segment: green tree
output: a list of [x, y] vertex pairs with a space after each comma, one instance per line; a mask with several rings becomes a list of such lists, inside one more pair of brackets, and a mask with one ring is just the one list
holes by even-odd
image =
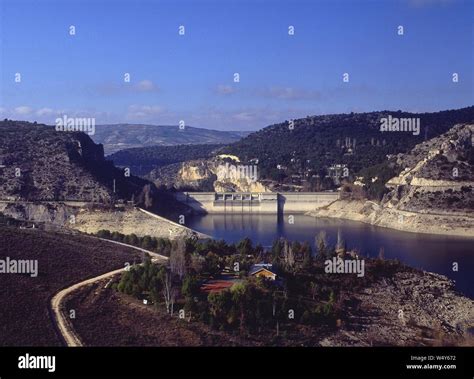
[[153, 248], [152, 240], [150, 236], [146, 235], [141, 240], [141, 247], [144, 249], [149, 250]]
[[109, 230], [106, 230], [102, 229], [97, 232], [97, 236], [100, 238], [109, 239], [111, 238], [111, 234]]
[[316, 239], [317, 255], [318, 260], [322, 260], [326, 259], [327, 249], [328, 245], [327, 241], [326, 232], [324, 231], [320, 231]]
[[272, 254], [272, 263], [278, 263], [283, 249], [283, 245], [281, 239], [280, 239], [273, 241], [272, 250], [271, 248]]
[[225, 290], [220, 292], [212, 292], [208, 295], [209, 311], [212, 318], [212, 323], [226, 327], [228, 324], [228, 313], [232, 306], [232, 296], [229, 290]]
[[210, 252], [206, 255], [205, 262], [205, 269], [209, 274], [214, 276], [215, 275], [219, 273], [220, 269], [220, 261], [219, 256], [213, 253], [214, 252]]
[[182, 294], [187, 297], [191, 297], [193, 298], [199, 294], [200, 284], [199, 280], [193, 275], [188, 275], [184, 278], [181, 290]]
[[238, 253], [245, 256], [250, 255], [254, 254], [253, 253], [252, 241], [247, 237], [246, 237], [240, 241], [237, 245], [236, 247]]
[[311, 247], [308, 242], [305, 242], [301, 247], [301, 253], [303, 257], [303, 268], [307, 269], [311, 267], [313, 262], [312, 251]]
[[123, 242], [124, 236], [123, 234], [116, 231], [114, 231], [113, 233], [112, 231], [111, 238], [112, 240], [120, 242]]

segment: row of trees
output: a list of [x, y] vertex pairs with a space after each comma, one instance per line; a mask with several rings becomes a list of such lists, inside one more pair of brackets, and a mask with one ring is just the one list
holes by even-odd
[[127, 244], [138, 247], [158, 253], [169, 257], [171, 250], [171, 241], [166, 238], [157, 238], [149, 236], [148, 235], [140, 237], [133, 233], [126, 235], [116, 231], [112, 232], [108, 230], [99, 230], [96, 234], [97, 237], [111, 240]]

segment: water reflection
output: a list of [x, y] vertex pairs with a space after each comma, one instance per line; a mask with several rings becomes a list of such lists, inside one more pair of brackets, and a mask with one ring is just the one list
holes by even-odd
[[[193, 216], [189, 222], [189, 227], [213, 236], [217, 239], [223, 239], [229, 242], [236, 242], [245, 237], [251, 238], [254, 243], [259, 243], [267, 247], [271, 246], [274, 240], [280, 237], [284, 237], [290, 240], [307, 241], [314, 246], [316, 237], [320, 231], [324, 230], [331, 245], [337, 244], [338, 231], [349, 249], [357, 249], [364, 256], [377, 257], [380, 248], [384, 248], [385, 258], [396, 258], [411, 266], [445, 275], [456, 281], [456, 288], [474, 299], [474, 290], [471, 277], [474, 267], [474, 239], [468, 238], [432, 235], [403, 232], [345, 220], [315, 218], [304, 215], [294, 215], [294, 220], [289, 219], [288, 215], [278, 217], [274, 215], [225, 214], [215, 215]], [[454, 261], [458, 263], [458, 273], [452, 270]]]

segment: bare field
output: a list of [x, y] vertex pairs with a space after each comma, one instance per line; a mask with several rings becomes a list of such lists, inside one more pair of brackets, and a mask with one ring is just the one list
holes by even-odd
[[0, 303], [2, 307], [0, 314], [0, 346], [60, 346], [61, 341], [55, 332], [49, 313], [49, 301], [52, 296], [61, 289], [88, 278], [122, 267], [125, 262], [131, 262], [140, 260], [140, 254], [136, 250], [99, 240], [91, 237], [48, 232], [36, 230], [29, 230], [0, 226], [0, 259], [33, 260], [38, 260], [38, 277], [32, 277], [26, 274], [0, 273]]

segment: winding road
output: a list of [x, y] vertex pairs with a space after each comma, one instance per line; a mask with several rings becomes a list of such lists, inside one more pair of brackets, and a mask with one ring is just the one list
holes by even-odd
[[[62, 304], [65, 297], [74, 291], [79, 289], [84, 286], [112, 277], [124, 271], [126, 268], [123, 268], [108, 272], [93, 278], [91, 278], [75, 284], [60, 291], [53, 296], [50, 304], [53, 317], [53, 321], [61, 334], [63, 339], [68, 347], [78, 347], [83, 346], [83, 344], [73, 327], [68, 317], [65, 313]], [[168, 257], [137, 247], [119, 242], [101, 238], [97, 238], [107, 242], [113, 243], [147, 253], [152, 257], [152, 261], [156, 263], [162, 263], [169, 259]]]

